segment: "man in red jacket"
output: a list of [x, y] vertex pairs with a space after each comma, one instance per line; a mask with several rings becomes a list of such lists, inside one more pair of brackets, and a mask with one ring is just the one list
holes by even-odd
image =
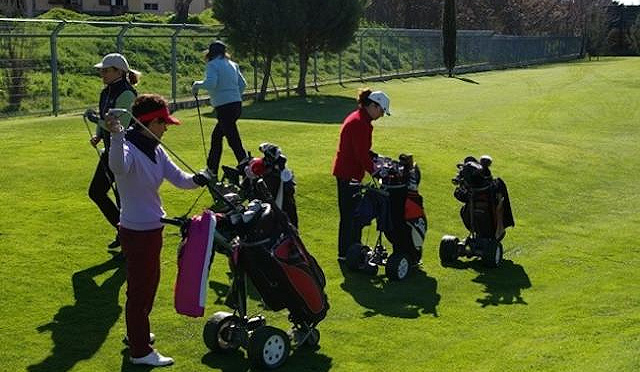
[[358, 100], [358, 108], [347, 116], [343, 122], [340, 132], [340, 138], [335, 159], [333, 163], [333, 173], [337, 181], [338, 204], [340, 217], [338, 244], [338, 260], [344, 261], [349, 246], [361, 240], [361, 228], [353, 225], [354, 211], [356, 206], [354, 197], [358, 191], [358, 184], [364, 178], [365, 172], [373, 173], [374, 165], [371, 153], [373, 127], [372, 122], [385, 114], [390, 115], [389, 107], [390, 99], [383, 91], [372, 91], [367, 88], [359, 91]]

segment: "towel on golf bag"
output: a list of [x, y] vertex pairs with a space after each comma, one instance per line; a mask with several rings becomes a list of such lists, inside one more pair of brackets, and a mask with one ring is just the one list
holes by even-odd
[[178, 272], [174, 290], [174, 305], [177, 313], [193, 317], [200, 317], [204, 315], [204, 311], [208, 286], [209, 269], [213, 259], [213, 243], [216, 224], [216, 218], [212, 211], [206, 210], [200, 215], [193, 216], [189, 222], [178, 250]]
[[271, 247], [262, 244], [258, 245], [243, 246], [240, 252], [240, 261], [245, 270], [267, 306], [272, 310], [277, 311], [285, 308], [289, 309], [291, 321], [311, 323], [315, 325], [324, 319], [329, 308], [327, 297], [324, 291], [326, 280], [323, 272], [315, 259], [306, 249], [300, 238], [296, 235], [290, 235], [281, 240]]

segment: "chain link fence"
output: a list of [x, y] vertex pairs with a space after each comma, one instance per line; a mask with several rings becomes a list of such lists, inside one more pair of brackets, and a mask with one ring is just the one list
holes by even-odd
[[[192, 100], [190, 87], [193, 80], [201, 79], [204, 71], [204, 51], [213, 39], [224, 39], [221, 28], [198, 25], [178, 25], [134, 23], [12, 19], [0, 18], [0, 117], [31, 114], [54, 114], [76, 111], [95, 105], [102, 84], [93, 65], [100, 61], [104, 54], [116, 51], [125, 54], [132, 67], [144, 73], [137, 90], [162, 94], [176, 106], [188, 105]], [[310, 59], [306, 82], [309, 87], [346, 82], [390, 79], [396, 77], [417, 76], [444, 72], [440, 30], [381, 29], [361, 29], [356, 33], [353, 43], [340, 54], [317, 53]], [[580, 56], [582, 41], [579, 37], [531, 37], [499, 35], [491, 31], [463, 31], [458, 31], [458, 64], [456, 69], [458, 73], [513, 67], [574, 59]], [[289, 95], [298, 82], [298, 57], [293, 52], [274, 61], [269, 87], [270, 94]], [[255, 95], [263, 78], [260, 68], [262, 61], [233, 58], [239, 63], [248, 83], [247, 94]]]

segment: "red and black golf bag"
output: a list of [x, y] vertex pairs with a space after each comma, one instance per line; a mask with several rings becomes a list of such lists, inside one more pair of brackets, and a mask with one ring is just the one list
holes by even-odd
[[286, 215], [280, 210], [267, 203], [260, 203], [259, 208], [255, 213], [256, 215], [240, 235], [241, 239], [234, 258], [239, 268], [246, 272], [267, 306], [272, 310], [277, 311], [285, 308], [289, 310], [292, 322], [315, 325], [325, 317], [329, 306], [324, 289], [326, 282], [324, 274], [314, 257], [309, 253], [298, 235], [296, 229], [289, 223]]

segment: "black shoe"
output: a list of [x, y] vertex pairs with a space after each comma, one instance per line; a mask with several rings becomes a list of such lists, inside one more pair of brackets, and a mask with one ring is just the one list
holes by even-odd
[[119, 235], [116, 235], [115, 239], [110, 243], [108, 244], [108, 248], [111, 249], [117, 248], [121, 246], [120, 240], [119, 239]]

